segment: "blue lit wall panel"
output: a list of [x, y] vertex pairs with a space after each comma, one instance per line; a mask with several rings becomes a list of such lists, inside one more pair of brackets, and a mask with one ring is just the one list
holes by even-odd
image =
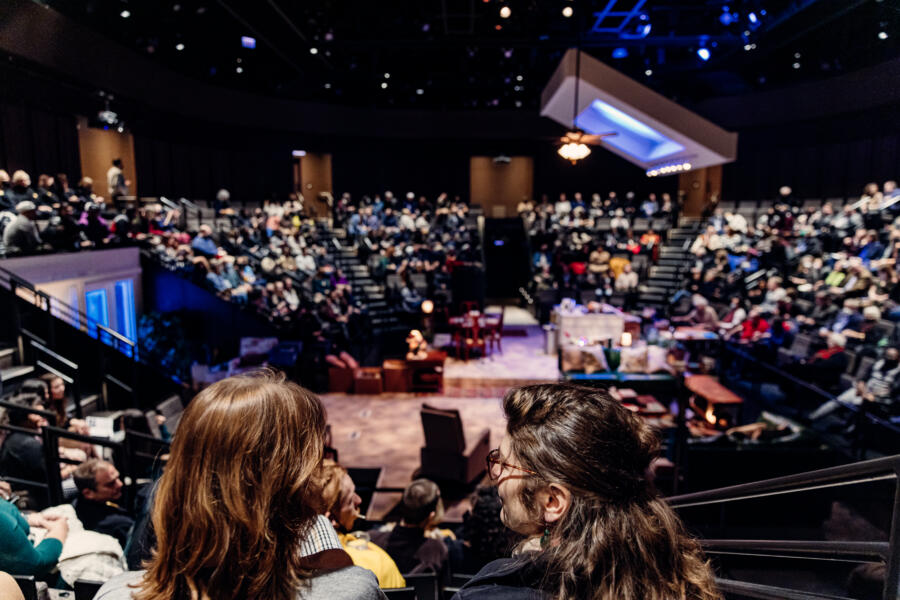
[[109, 327], [109, 316], [106, 289], [103, 288], [85, 292], [85, 303], [86, 313], [88, 320], [88, 331], [90, 335], [97, 337], [97, 324], [101, 325], [105, 327]]
[[618, 134], [604, 139], [604, 143], [615, 147], [644, 162], [656, 161], [683, 151], [685, 147], [635, 118], [599, 99], [595, 99], [576, 119], [576, 126], [591, 134], [600, 134], [613, 131]]
[[131, 341], [136, 341], [136, 317], [133, 280], [129, 279], [117, 281], [115, 285], [116, 312], [117, 320], [117, 331]]

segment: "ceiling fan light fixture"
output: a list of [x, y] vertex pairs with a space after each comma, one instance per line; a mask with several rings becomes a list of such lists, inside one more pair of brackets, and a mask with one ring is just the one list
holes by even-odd
[[586, 144], [573, 142], [563, 144], [558, 150], [558, 154], [563, 158], [575, 164], [579, 160], [586, 158], [591, 152], [590, 148]]

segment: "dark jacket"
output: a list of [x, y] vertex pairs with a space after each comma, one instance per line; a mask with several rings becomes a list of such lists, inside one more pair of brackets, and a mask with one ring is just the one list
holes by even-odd
[[113, 536], [118, 540], [124, 550], [134, 521], [127, 511], [112, 503], [92, 501], [80, 496], [73, 501], [76, 514], [83, 525], [85, 529]]
[[10, 477], [44, 483], [47, 478], [42, 442], [36, 437], [37, 432], [33, 435], [17, 432], [13, 432], [8, 435], [0, 449], [0, 475], [5, 475]]
[[520, 557], [498, 559], [487, 564], [453, 596], [453, 600], [547, 600], [551, 598], [550, 594], [540, 590], [539, 586], [544, 574], [543, 570], [539, 564]]
[[449, 579], [448, 558], [448, 550], [443, 541], [426, 537], [423, 529], [416, 527], [408, 527], [397, 525], [393, 530], [384, 532], [376, 531], [370, 532], [370, 540], [385, 550], [394, 560], [402, 574], [416, 574], [430, 571], [439, 575], [441, 579]]

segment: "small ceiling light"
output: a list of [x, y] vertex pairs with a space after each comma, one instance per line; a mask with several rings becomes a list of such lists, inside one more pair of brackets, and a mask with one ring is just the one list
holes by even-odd
[[801, 53], [797, 52], [793, 54], [795, 59], [800, 59], [801, 57]]
[[745, 51], [751, 51], [753, 48], [754, 47], [750, 44], [745, 44], [744, 47], [743, 47]]
[[416, 90], [416, 95], [423, 95], [424, 93], [424, 89], [420, 88], [419, 88], [417, 89]]
[[887, 32], [885, 31], [880, 31], [877, 35], [880, 40], [885, 40], [889, 37]]
[[174, 4], [172, 8], [173, 11], [175, 12], [179, 12], [181, 9], [181, 5], [179, 4]]
[[623, 47], [618, 47], [613, 50], [612, 55], [613, 59], [622, 59], [628, 57], [628, 50]]
[[652, 76], [653, 72], [652, 69], [649, 69], [645, 70], [645, 76], [650, 77], [648, 76]]
[[510, 17], [511, 15], [511, 10], [509, 6], [504, 6], [500, 8], [499, 14], [501, 18], [505, 19]]
[[706, 48], [700, 48], [696, 51], [698, 57], [704, 62], [709, 60], [711, 56], [710, 50]]
[[332, 85], [332, 84], [327, 82], [324, 84], [324, 88], [327, 89], [331, 89]]
[[251, 36], [241, 36], [241, 43], [242, 47], [249, 49], [256, 49], [256, 39]]
[[124, 19], [126, 19], [130, 17], [131, 15], [130, 11], [126, 9], [127, 10], [122, 10], [120, 13], [120, 17]]
[[176, 43], [175, 49], [178, 51], [183, 51], [185, 47], [186, 46], [182, 43], [178, 43], [177, 45]]
[[384, 78], [387, 79], [391, 78], [390, 77], [390, 73], [386, 72], [384, 74]]
[[517, 85], [515, 86], [514, 87], [514, 91], [519, 92], [520, 90], [521, 92], [522, 86]]
[[518, 100], [516, 102], [515, 100], [515, 105], [517, 108], [521, 108], [522, 106], [522, 101]]
[[565, 6], [562, 10], [562, 15], [567, 18], [570, 18], [573, 14], [574, 12], [572, 7], [570, 6]]
[[524, 77], [522, 75], [518, 75], [517, 77], [516, 75], [516, 80], [520, 82], [523, 81]]
[[795, 69], [800, 69], [801, 65], [799, 62], [794, 62], [792, 66], [794, 70]]
[[239, 66], [235, 68], [237, 74], [243, 73], [243, 68], [240, 66]]
[[388, 83], [387, 82], [383, 82], [382, 81], [381, 86], [382, 89], [386, 89], [388, 87]]
[[315, 47], [311, 47], [309, 50], [310, 54], [314, 55], [318, 54], [318, 49]]

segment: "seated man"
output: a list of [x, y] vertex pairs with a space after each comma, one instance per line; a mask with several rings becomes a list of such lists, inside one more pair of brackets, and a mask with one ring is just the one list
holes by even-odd
[[896, 347], [887, 347], [884, 352], [883, 358], [875, 362], [868, 372], [861, 377], [854, 386], [848, 389], [833, 400], [826, 402], [808, 416], [812, 420], [817, 420], [830, 414], [845, 404], [860, 405], [865, 401], [888, 405], [894, 402], [900, 392], [900, 350]]
[[[44, 483], [47, 479], [47, 475], [42, 442], [40, 436], [40, 428], [48, 423], [40, 415], [11, 407], [7, 411], [9, 425], [34, 432], [30, 434], [19, 431], [10, 432], [6, 437], [0, 450], [0, 473], [10, 477]], [[42, 400], [35, 394], [20, 394], [10, 399], [11, 403], [23, 409], [35, 408]]]
[[76, 514], [82, 522], [84, 528], [115, 537], [124, 550], [134, 521], [127, 511], [115, 503], [122, 495], [123, 484], [114, 465], [100, 459], [90, 459], [79, 465], [72, 475], [80, 494], [73, 503]]
[[332, 520], [343, 548], [351, 558], [353, 564], [372, 571], [376, 575], [380, 587], [385, 588], [405, 587], [405, 581], [393, 559], [380, 547], [374, 543], [350, 533], [356, 521], [360, 516], [359, 507], [362, 501], [355, 491], [355, 484], [344, 467], [329, 459], [324, 459], [322, 467], [320, 484], [323, 491], [322, 510]]
[[3, 242], [9, 251], [17, 251], [23, 253], [35, 252], [43, 243], [35, 223], [36, 215], [36, 205], [30, 199], [18, 203], [15, 208], [18, 215], [13, 221], [8, 224], [3, 233]]
[[403, 573], [415, 574], [425, 572], [434, 572], [444, 579], [448, 574], [448, 548], [441, 539], [432, 536], [431, 531], [435, 531], [443, 516], [444, 510], [438, 486], [432, 481], [425, 479], [417, 479], [407, 486], [402, 497], [401, 511], [402, 521], [389, 531], [375, 531], [370, 533], [371, 540], [386, 550], [394, 560]]
[[814, 353], [810, 359], [799, 365], [798, 374], [822, 388], [828, 390], [832, 390], [840, 385], [840, 378], [846, 369], [849, 360], [845, 349], [847, 339], [844, 335], [831, 332], [827, 338], [827, 347]]

